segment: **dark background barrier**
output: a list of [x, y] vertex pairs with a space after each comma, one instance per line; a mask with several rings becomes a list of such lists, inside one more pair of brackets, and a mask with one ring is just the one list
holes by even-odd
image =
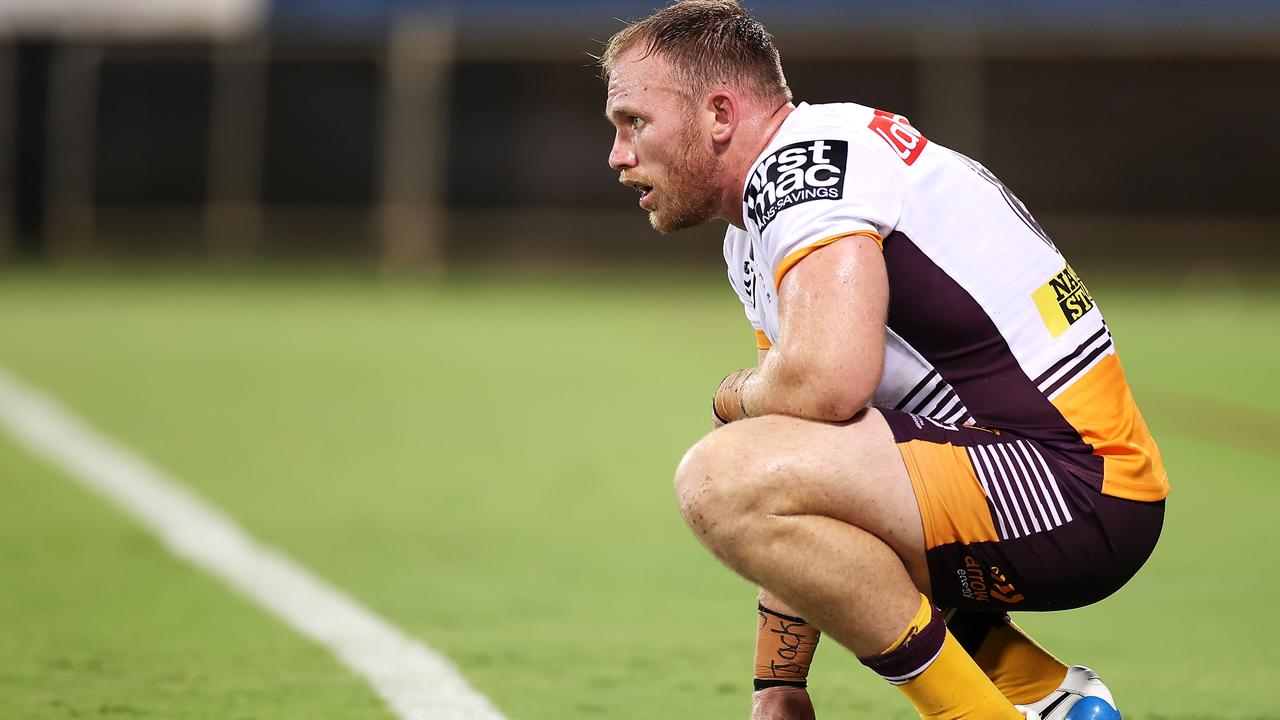
[[[432, 3], [281, 0], [261, 13], [262, 22], [207, 37], [197, 32], [22, 32], [0, 48], [0, 159], [9, 172], [0, 185], [0, 245], [6, 257], [67, 262], [108, 259], [333, 261], [436, 268], [471, 262], [715, 261], [718, 227], [665, 239], [652, 236], [630, 193], [617, 187], [605, 161], [612, 130], [602, 119], [603, 89], [590, 57], [620, 21], [649, 11], [648, 3], [500, 2]], [[1249, 267], [1274, 261], [1280, 218], [1275, 199], [1280, 148], [1280, 7], [1273, 3], [1071, 2], [1031, 2], [936, 3], [749, 3], [775, 31], [796, 99], [813, 102], [854, 101], [906, 114], [928, 137], [979, 159], [1013, 187], [1060, 243], [1084, 254], [1128, 255], [1160, 267], [1208, 262]]]

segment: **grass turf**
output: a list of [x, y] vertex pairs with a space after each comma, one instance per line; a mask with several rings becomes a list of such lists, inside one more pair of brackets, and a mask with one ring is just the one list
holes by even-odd
[[368, 688], [320, 648], [305, 641], [211, 579], [168, 555], [150, 536], [29, 457], [0, 435], [0, 613], [0, 718], [173, 718], [247, 720], [283, 717], [387, 719], [392, 717]]
[[[426, 287], [349, 277], [161, 275], [119, 276], [12, 273], [0, 276], [0, 362], [63, 399], [105, 432], [138, 449], [273, 544], [455, 660], [473, 683], [514, 719], [746, 718], [754, 618], [752, 592], [696, 545], [676, 513], [668, 479], [681, 452], [706, 429], [708, 395], [724, 372], [754, 362], [751, 334], [732, 295], [715, 282], [634, 276], [570, 282], [473, 280]], [[1280, 538], [1270, 518], [1277, 501], [1275, 388], [1266, 382], [1278, 341], [1280, 296], [1263, 290], [1168, 287], [1132, 289], [1101, 282], [1094, 284], [1138, 397], [1166, 456], [1175, 487], [1163, 542], [1144, 571], [1115, 597], [1091, 609], [1018, 619], [1066, 660], [1091, 663], [1104, 672], [1130, 720], [1276, 717], [1278, 585], [1261, 558]], [[0, 447], [1, 512], [0, 549], [21, 562], [0, 565], [4, 613], [21, 632], [0, 635], [1, 667], [0, 716], [61, 717], [118, 704], [143, 717], [378, 717], [377, 700], [331, 661], [220, 587], [171, 560], [109, 509], [5, 445]], [[830, 642], [820, 652], [813, 690], [822, 717], [913, 718], [904, 700]], [[69, 647], [118, 673], [110, 682], [97, 681], [91, 663], [46, 671]], [[197, 692], [179, 693], [155, 679], [178, 665], [199, 678]], [[100, 593], [77, 593], [78, 578], [119, 578]], [[68, 542], [92, 549], [81, 562], [67, 562]], [[129, 598], [151, 602], [145, 614]]]

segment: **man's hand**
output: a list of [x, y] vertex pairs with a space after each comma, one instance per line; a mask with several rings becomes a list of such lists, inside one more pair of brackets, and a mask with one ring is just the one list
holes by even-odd
[[807, 690], [793, 687], [774, 687], [754, 692], [751, 720], [815, 720], [815, 712]]

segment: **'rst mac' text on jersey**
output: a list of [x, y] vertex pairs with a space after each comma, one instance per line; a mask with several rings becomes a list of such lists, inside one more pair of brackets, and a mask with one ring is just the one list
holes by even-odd
[[870, 237], [883, 249], [890, 289], [884, 371], [872, 405], [902, 410], [943, 426], [970, 424], [1031, 438], [1071, 459], [1105, 494], [1150, 502], [1167, 496], [1168, 482], [1158, 450], [1132, 398], [1109, 331], [1091, 293], [1016, 196], [979, 163], [926, 139], [902, 116], [854, 104], [800, 105], [791, 113], [751, 169], [743, 189], [745, 230], [729, 227], [723, 248], [731, 282], [764, 349], [778, 341], [778, 289], [786, 273], [810, 252], [853, 234]]

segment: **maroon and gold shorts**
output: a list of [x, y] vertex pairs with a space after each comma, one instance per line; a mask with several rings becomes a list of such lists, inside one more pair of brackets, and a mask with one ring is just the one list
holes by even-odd
[[911, 479], [923, 522], [934, 603], [940, 606], [992, 612], [1061, 610], [1088, 605], [1114, 593], [1134, 575], [1153, 551], [1163, 523], [1164, 502], [1140, 502], [1101, 494], [1101, 479], [1085, 471], [1085, 464], [1027, 437], [965, 426], [955, 427], [899, 411], [880, 409], [894, 435]]

